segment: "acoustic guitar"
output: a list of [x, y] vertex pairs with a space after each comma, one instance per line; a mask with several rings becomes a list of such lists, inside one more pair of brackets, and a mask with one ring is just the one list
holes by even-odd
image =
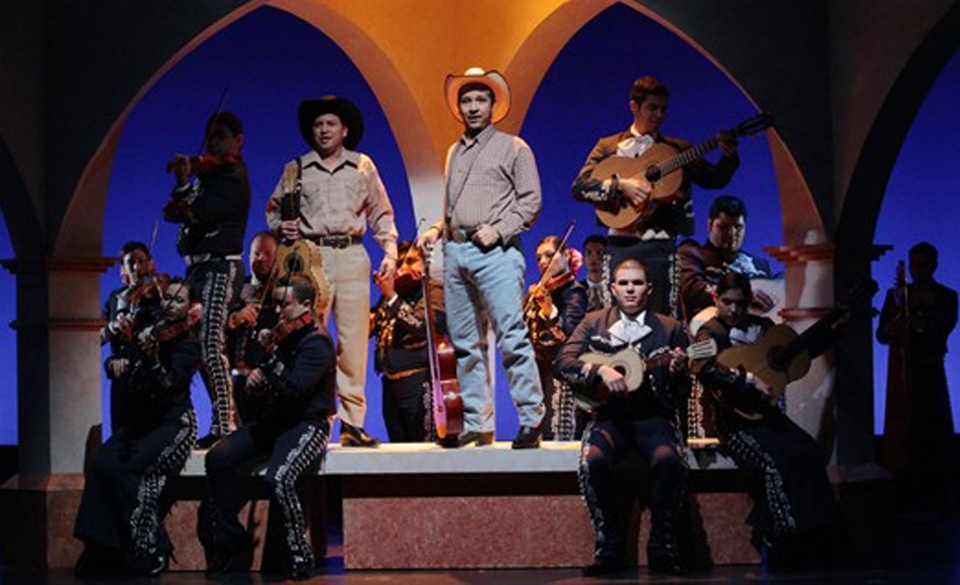
[[[771, 278], [759, 277], [750, 279], [751, 291], [762, 291], [775, 302], [768, 310], [764, 311], [757, 305], [752, 302], [749, 308], [749, 312], [754, 315], [767, 317], [779, 324], [783, 319], [778, 315], [785, 305], [785, 280], [781, 278]], [[691, 338], [695, 337], [701, 326], [717, 315], [717, 308], [714, 304], [701, 310], [691, 318], [688, 328]]]
[[[626, 348], [615, 353], [587, 352], [579, 358], [586, 363], [611, 366], [626, 378], [628, 393], [632, 393], [641, 387], [647, 368], [668, 365], [673, 355], [667, 351], [645, 358], [634, 348]], [[608, 401], [610, 393], [604, 384], [596, 384], [592, 389], [582, 385], [573, 385], [572, 392], [576, 403], [584, 411], [593, 412]], [[692, 344], [685, 349], [688, 359], [703, 359], [717, 355], [717, 346], [715, 340], [709, 339]]]
[[[597, 208], [596, 213], [602, 223], [611, 228], [622, 229], [628, 228], [653, 211], [658, 203], [671, 201], [675, 197], [683, 182], [683, 168], [719, 146], [717, 136], [681, 152], [674, 147], [664, 142], [656, 143], [639, 157], [611, 156], [599, 162], [591, 174], [598, 179], [605, 179], [615, 175], [622, 178], [642, 177], [652, 186], [649, 196], [641, 206], [634, 206], [624, 199], [618, 209]], [[734, 137], [747, 136], [757, 133], [773, 125], [773, 117], [765, 112], [745, 120], [726, 132]]]
[[856, 288], [847, 298], [825, 316], [799, 334], [790, 327], [784, 324], [776, 325], [767, 330], [756, 344], [736, 346], [720, 352], [716, 359], [718, 363], [732, 369], [743, 368], [770, 386], [770, 393], [757, 392], [753, 400], [739, 401], [732, 409], [740, 416], [751, 421], [761, 420], [771, 409], [775, 408], [787, 384], [803, 377], [809, 371], [812, 360], [825, 350], [833, 340], [832, 331], [839, 321], [849, 315], [853, 308], [870, 300], [878, 289], [877, 283], [871, 279]]

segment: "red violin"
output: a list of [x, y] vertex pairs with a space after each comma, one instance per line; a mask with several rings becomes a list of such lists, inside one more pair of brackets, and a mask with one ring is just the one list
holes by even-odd
[[[225, 165], [231, 165], [237, 163], [239, 158], [231, 154], [219, 155], [205, 154], [189, 157], [185, 157], [190, 166], [190, 174], [195, 175], [200, 175], [209, 173]], [[180, 162], [181, 158], [178, 157], [173, 160], [168, 162], [166, 168], [167, 172], [172, 172]]]

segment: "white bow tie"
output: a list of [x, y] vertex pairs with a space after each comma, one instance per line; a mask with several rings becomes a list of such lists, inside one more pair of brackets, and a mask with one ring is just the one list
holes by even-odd
[[651, 147], [654, 143], [654, 138], [649, 135], [645, 134], [640, 136], [632, 136], [618, 143], [617, 156], [635, 157], [639, 157]]

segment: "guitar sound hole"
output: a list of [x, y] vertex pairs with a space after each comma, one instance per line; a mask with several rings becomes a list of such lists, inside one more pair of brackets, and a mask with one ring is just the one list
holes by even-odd
[[619, 373], [624, 376], [628, 375], [627, 374], [627, 371], [625, 367], [621, 365], [614, 366], [614, 368], [618, 373]]
[[286, 269], [289, 274], [295, 274], [300, 273], [304, 271], [304, 263], [302, 258], [298, 255], [290, 255], [286, 260], [285, 265]]

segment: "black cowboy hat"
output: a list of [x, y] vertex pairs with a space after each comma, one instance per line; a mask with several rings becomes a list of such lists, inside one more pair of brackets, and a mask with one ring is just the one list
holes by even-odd
[[298, 118], [300, 130], [304, 139], [311, 148], [316, 148], [313, 137], [313, 124], [317, 117], [323, 114], [332, 113], [339, 117], [343, 125], [347, 127], [348, 131], [343, 144], [348, 150], [355, 150], [361, 139], [364, 131], [362, 115], [357, 107], [352, 101], [334, 96], [325, 96], [315, 100], [304, 100], [299, 107]]

